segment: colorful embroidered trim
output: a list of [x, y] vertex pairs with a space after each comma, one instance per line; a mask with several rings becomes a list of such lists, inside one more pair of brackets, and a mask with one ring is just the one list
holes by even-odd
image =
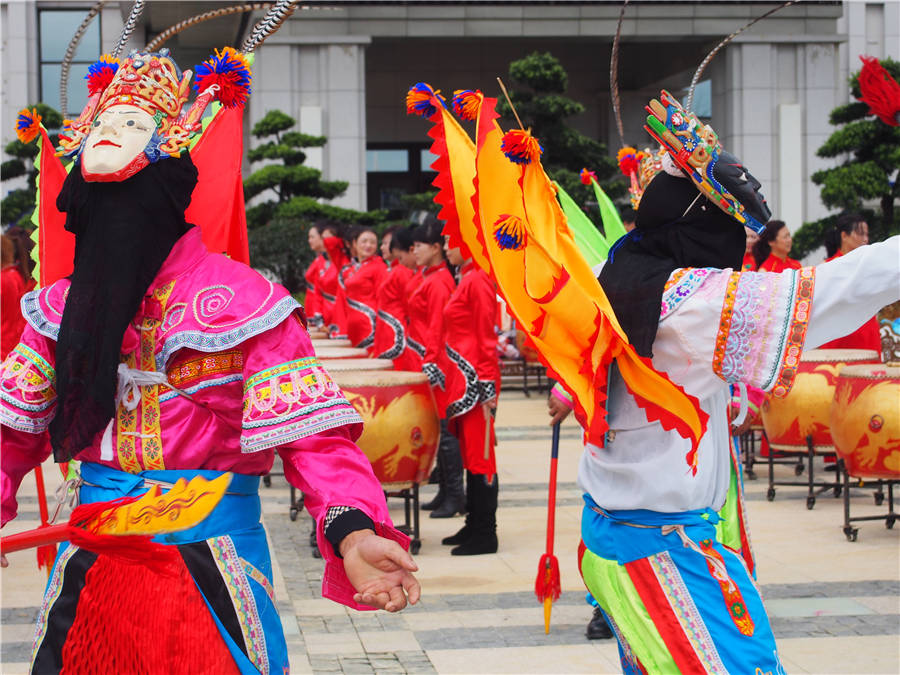
[[683, 268], [675, 271], [666, 283], [661, 302], [660, 320], [664, 318], [676, 310], [680, 304], [693, 295], [703, 284], [713, 270], [709, 268]]
[[59, 555], [57, 559], [44, 594], [41, 607], [39, 611], [33, 640], [31, 657], [30, 661], [32, 664], [46, 634], [48, 614], [59, 596], [63, 587], [62, 581], [68, 561], [80, 548], [70, 544]]
[[207, 542], [230, 596], [244, 637], [246, 651], [249, 659], [262, 675], [269, 675], [269, 663], [265, 637], [255, 598], [249, 585], [242, 560], [238, 555], [230, 536], [208, 538]]
[[264, 590], [273, 604], [275, 603], [275, 596], [274, 589], [269, 579], [257, 568], [244, 558], [240, 558], [245, 574], [259, 584]]
[[174, 386], [180, 389], [187, 389], [206, 380], [211, 377], [226, 374], [241, 374], [243, 369], [243, 354], [241, 350], [228, 350], [228, 351], [194, 357], [170, 366], [167, 371], [167, 379]]
[[719, 655], [709, 632], [674, 562], [668, 552], [663, 552], [647, 558], [658, 583], [681, 626], [684, 636], [689, 642], [694, 652], [704, 667], [706, 672], [726, 675], [727, 671]]
[[42, 356], [20, 342], [9, 354], [0, 368], [0, 421], [12, 428], [29, 433], [40, 433], [47, 428], [52, 417], [56, 402], [55, 381], [55, 373], [52, 367]]
[[[180, 390], [190, 395], [211, 387], [220, 386], [232, 383], [244, 381], [242, 373], [237, 373], [207, 380], [193, 386], [184, 388], [179, 387]], [[180, 394], [170, 389], [164, 393], [160, 394], [159, 401], [163, 403], [178, 397]]]
[[[140, 473], [143, 469], [137, 458], [137, 428], [138, 410], [129, 410], [123, 405], [118, 405], [116, 419], [116, 452], [118, 461], [123, 471], [134, 474]], [[137, 362], [134, 352], [126, 356], [124, 361], [129, 368], [136, 368]]]
[[741, 272], [732, 272], [729, 277], [724, 297], [722, 310], [720, 316], [720, 322], [714, 349], [713, 353], [712, 368], [715, 373], [721, 377], [722, 371], [722, 362], [726, 354], [726, 346], [731, 326], [734, 305]]
[[[724, 558], [715, 548], [711, 539], [705, 539], [698, 542], [701, 549], [706, 557], [706, 563], [711, 575], [716, 579], [721, 589], [726, 606], [734, 624], [743, 635], [752, 636], [755, 629], [754, 622], [748, 613], [746, 604], [738, 587], [727, 575]], [[721, 570], [716, 569], [720, 566], [715, 565], [710, 558], [712, 558], [720, 563]], [[726, 570], [723, 575], [722, 570]]]
[[793, 384], [799, 364], [808, 326], [815, 282], [815, 267], [805, 267], [796, 272], [797, 285], [790, 326], [776, 384], [771, 391], [775, 397], [783, 397], [787, 395]]
[[293, 423], [287, 424], [275, 421], [279, 426], [273, 429], [261, 431], [244, 427], [240, 441], [242, 453], [252, 453], [287, 444], [308, 436], [320, 433], [330, 429], [349, 425], [362, 424], [363, 420], [347, 400], [343, 399], [324, 404], [338, 409], [319, 412], [304, 419]]

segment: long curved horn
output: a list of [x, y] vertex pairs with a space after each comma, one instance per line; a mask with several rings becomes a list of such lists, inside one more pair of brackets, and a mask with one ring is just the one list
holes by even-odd
[[618, 60], [620, 36], [624, 18], [625, 10], [629, 0], [624, 0], [621, 8], [616, 31], [611, 51], [610, 68], [610, 90], [615, 119], [620, 139], [620, 147], [625, 145], [623, 126], [621, 115], [621, 109], [618, 82]]
[[135, 28], [137, 21], [143, 10], [144, 4], [144, 0], [136, 0], [133, 4], [128, 18], [123, 27], [122, 33], [114, 49], [110, 54], [114, 57], [118, 57]]
[[188, 28], [208, 20], [233, 14], [272, 8], [273, 2], [257, 2], [220, 8], [199, 14], [179, 22], [170, 27], [158, 35], [144, 47], [146, 52], [155, 52], [170, 38]]
[[267, 13], [254, 27], [242, 45], [241, 51], [245, 53], [251, 53], [259, 46], [273, 33], [278, 30], [281, 25], [294, 11], [299, 0], [278, 0]]
[[67, 94], [68, 80], [72, 60], [78, 45], [80, 41], [94, 17], [99, 13], [106, 1], [107, 0], [98, 0], [90, 10], [78, 28], [70, 41], [65, 53], [61, 64], [60, 85], [59, 100], [60, 98], [60, 111], [64, 118], [67, 114], [68, 98]]

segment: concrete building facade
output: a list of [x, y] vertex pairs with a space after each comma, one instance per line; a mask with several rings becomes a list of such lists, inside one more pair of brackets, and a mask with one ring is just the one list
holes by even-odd
[[[495, 77], [508, 77], [508, 63], [536, 50], [553, 52], [569, 73], [568, 95], [584, 104], [587, 111], [571, 121], [579, 130], [606, 143], [611, 155], [620, 147], [609, 95], [609, 56], [620, 8], [619, 2], [333, 2], [300, 8], [256, 54], [252, 95], [246, 117], [246, 129], [275, 107], [297, 118], [302, 132], [327, 135], [327, 145], [309, 152], [308, 164], [321, 168], [326, 179], [348, 181], [348, 192], [333, 203], [359, 209], [389, 206], [398, 193], [420, 190], [429, 182], [427, 123], [405, 115], [404, 98], [408, 86], [423, 80], [448, 93], [459, 88], [478, 88], [493, 96], [501, 95]], [[830, 133], [829, 110], [848, 99], [847, 76], [859, 66], [859, 54], [900, 58], [900, 0], [860, 1], [799, 2], [756, 24], [719, 53], [704, 74], [706, 92], [696, 106], [718, 132], [724, 146], [742, 158], [761, 181], [773, 212], [793, 229], [826, 213], [809, 175], [828, 164], [814, 153]], [[781, 3], [763, 2], [662, 2], [639, 0], [629, 3], [622, 32], [619, 75], [626, 143], [645, 146], [651, 140], [642, 129], [645, 103], [663, 88], [682, 96], [699, 62], [721, 38]], [[46, 57], [45, 13], [63, 10], [87, 12], [91, 4], [34, 0], [2, 1], [2, 138], [10, 141], [16, 112], [46, 92], [53, 70]], [[237, 43], [257, 16], [216, 20], [182, 33], [167, 44], [183, 68], [200, 61], [217, 46]], [[174, 22], [222, 4], [206, 2], [149, 2], [129, 45], [139, 47]], [[132, 3], [109, 1], [98, 17], [101, 53], [114, 45]]]

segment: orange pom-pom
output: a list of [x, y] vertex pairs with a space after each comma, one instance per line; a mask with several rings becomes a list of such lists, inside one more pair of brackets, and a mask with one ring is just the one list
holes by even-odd
[[474, 120], [477, 116], [483, 97], [480, 90], [455, 90], [452, 102], [453, 111], [462, 119], [467, 120]]
[[527, 164], [538, 159], [542, 153], [542, 148], [537, 140], [527, 131], [515, 129], [508, 132], [503, 136], [501, 148], [502, 152], [512, 161], [519, 164]]
[[18, 139], [23, 143], [27, 144], [34, 140], [40, 132], [40, 126], [42, 118], [35, 109], [29, 110], [26, 108], [19, 112], [17, 120], [17, 126], [16, 131]]
[[419, 82], [411, 87], [407, 94], [406, 100], [407, 114], [416, 114], [428, 118], [432, 116], [437, 110], [431, 99], [434, 97], [440, 100], [439, 91], [433, 90], [431, 86], [423, 82]]
[[520, 218], [509, 215], [501, 215], [494, 225], [494, 238], [501, 250], [520, 250], [525, 247], [526, 237], [526, 233]]

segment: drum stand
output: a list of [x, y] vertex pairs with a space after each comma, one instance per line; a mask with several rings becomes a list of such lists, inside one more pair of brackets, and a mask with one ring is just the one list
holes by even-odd
[[867, 481], [861, 478], [855, 479], [852, 487], [866, 488], [875, 487], [874, 500], [876, 505], [881, 505], [884, 501], [883, 485], [887, 484], [888, 510], [887, 514], [876, 516], [859, 516], [851, 519], [850, 512], [850, 478], [843, 465], [843, 459], [839, 462], [843, 475], [843, 495], [844, 521], [843, 532], [849, 542], [857, 542], [858, 528], [851, 526], [852, 522], [884, 520], [886, 529], [891, 529], [900, 516], [894, 509], [894, 485], [900, 485], [899, 480], [881, 480]]
[[[832, 489], [835, 497], [840, 496], [843, 489], [841, 481], [842, 464], [835, 463], [836, 474], [833, 482], [822, 481], [817, 483], [814, 479], [814, 461], [816, 454], [812, 438], [809, 434], [806, 438], [807, 446], [806, 452], [776, 448], [769, 442], [768, 466], [769, 484], [767, 495], [767, 501], [773, 501], [776, 493], [774, 486], [799, 486], [808, 488], [808, 494], [806, 502], [807, 509], [814, 509], [817, 495]], [[775, 463], [784, 464], [793, 464], [795, 473], [798, 476], [803, 473], [804, 468], [803, 457], [807, 458], [807, 468], [808, 478], [807, 482], [791, 481], [774, 481], [774, 467]], [[790, 455], [797, 456], [797, 461], [777, 462], [773, 459], [775, 451]], [[836, 457], [836, 452], [819, 453], [824, 457], [831, 456]]]
[[415, 555], [419, 552], [421, 546], [420, 531], [419, 483], [412, 483], [411, 486], [397, 490], [389, 491], [385, 490], [385, 496], [388, 497], [400, 498], [404, 500], [404, 511], [405, 521], [403, 525], [397, 526], [398, 530], [411, 537], [410, 548], [410, 552]]
[[757, 440], [756, 429], [752, 427], [740, 437], [741, 458], [743, 461], [745, 474], [748, 480], [757, 480], [757, 475], [753, 469], [756, 462], [756, 452]]

